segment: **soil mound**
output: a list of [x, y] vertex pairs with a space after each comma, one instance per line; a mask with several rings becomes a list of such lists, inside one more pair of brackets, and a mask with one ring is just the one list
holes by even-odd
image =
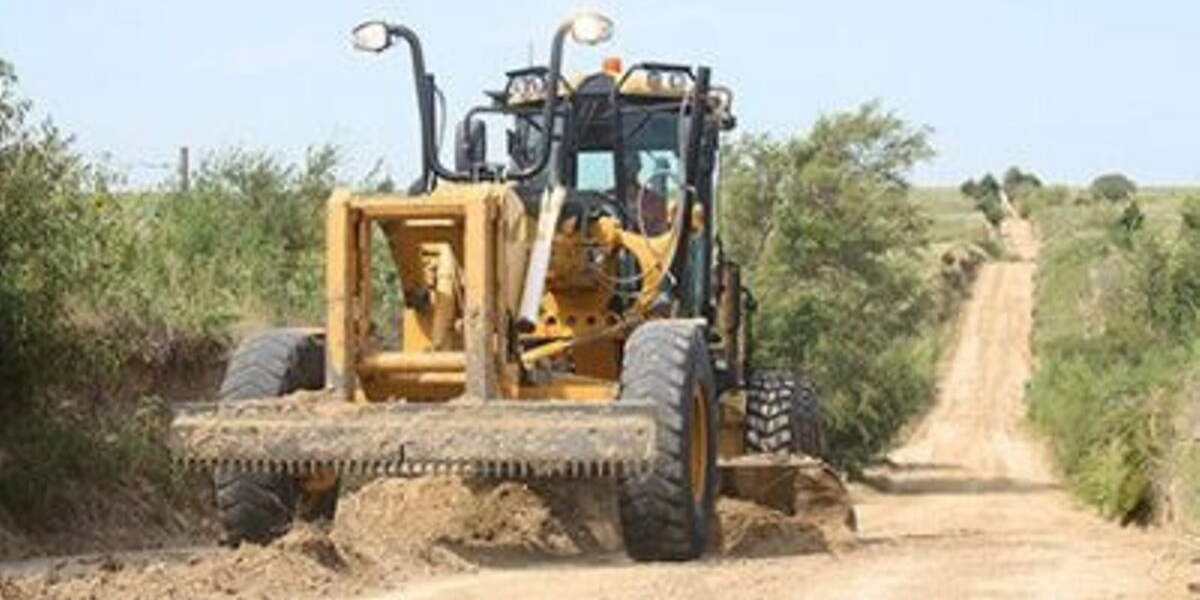
[[[378, 480], [343, 498], [335, 525], [296, 525], [287, 535], [267, 546], [244, 545], [238, 548], [194, 555], [184, 560], [165, 557], [107, 557], [85, 573], [69, 574], [57, 566], [37, 575], [0, 579], [0, 598], [60, 598], [66, 600], [101, 598], [227, 598], [232, 596], [270, 598], [323, 597], [333, 594], [351, 595], [416, 577], [476, 569], [480, 564], [501, 563], [532, 555], [550, 557], [572, 555], [582, 550], [542, 497], [522, 483], [476, 486], [449, 476], [414, 480]], [[593, 547], [590, 538], [584, 546]]]
[[577, 543], [572, 534], [574, 528], [563, 521], [542, 496], [529, 486], [521, 483], [477, 484], [450, 477], [433, 477], [413, 480], [377, 480], [343, 500], [331, 537], [338, 547], [350, 549], [372, 562], [394, 568], [397, 563], [420, 564], [439, 570], [446, 568], [467, 569], [483, 564], [530, 556], [565, 556], [575, 554], [591, 545]]
[[[605, 482], [577, 482], [529, 485], [522, 483], [479, 484], [450, 477], [433, 477], [413, 480], [390, 479], [374, 481], [342, 498], [335, 524], [296, 525], [286, 536], [267, 546], [247, 545], [178, 557], [162, 555], [109, 556], [80, 574], [56, 567], [37, 575], [0, 578], [0, 598], [58, 598], [69, 600], [100, 598], [292, 598], [360, 595], [415, 578], [474, 570], [481, 567], [518, 565], [618, 551], [621, 546], [613, 484]], [[737, 556], [760, 556], [824, 551], [830, 546], [825, 531], [800, 517], [790, 517], [747, 502], [723, 499], [718, 506], [724, 531], [721, 553]]]
[[721, 528], [720, 551], [722, 555], [740, 557], [760, 557], [802, 554], [831, 551], [832, 542], [822, 524], [813, 522], [803, 516], [790, 516], [745, 500], [721, 499], [718, 505]]

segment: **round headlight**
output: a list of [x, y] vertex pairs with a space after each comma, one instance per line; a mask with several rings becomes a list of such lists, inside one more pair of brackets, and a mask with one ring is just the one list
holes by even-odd
[[604, 42], [611, 38], [614, 26], [613, 21], [606, 16], [595, 12], [585, 12], [577, 15], [569, 21], [570, 33], [576, 42], [586, 45], [596, 45]]
[[373, 21], [360, 24], [352, 30], [352, 40], [354, 48], [363, 51], [378, 53], [388, 48], [391, 44], [392, 36], [390, 27], [386, 23], [379, 21]]
[[545, 79], [541, 76], [535, 75], [531, 75], [526, 78], [526, 88], [528, 93], [532, 95], [540, 95], [545, 92], [546, 84]]
[[524, 77], [519, 77], [511, 80], [509, 87], [509, 92], [511, 96], [524, 96], [526, 91], [524, 86], [526, 86]]
[[687, 80], [686, 75], [679, 72], [675, 72], [670, 75], [669, 84], [672, 90], [677, 91], [681, 91], [686, 88]]
[[657, 70], [649, 70], [646, 76], [648, 86], [652, 89], [658, 89], [662, 87], [663, 83], [663, 77], [661, 72]]

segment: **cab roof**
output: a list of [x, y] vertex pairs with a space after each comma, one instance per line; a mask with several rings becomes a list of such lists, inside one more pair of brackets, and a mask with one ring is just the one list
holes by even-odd
[[[694, 84], [694, 75], [690, 67], [660, 63], [638, 63], [625, 70], [607, 61], [604, 70], [563, 79], [558, 86], [559, 98], [568, 98], [581, 94], [611, 94], [616, 87], [619, 95], [627, 97], [666, 100], [678, 100], [687, 96]], [[541, 103], [546, 98], [545, 81], [548, 70], [541, 65], [507, 72], [508, 82], [503, 91], [489, 93], [497, 102], [510, 106], [522, 106]]]

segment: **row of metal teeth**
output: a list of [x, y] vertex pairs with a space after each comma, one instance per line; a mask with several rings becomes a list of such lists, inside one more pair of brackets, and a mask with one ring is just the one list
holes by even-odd
[[181, 461], [189, 469], [298, 475], [322, 471], [333, 471], [340, 474], [356, 474], [376, 476], [420, 476], [441, 474], [478, 477], [512, 479], [556, 477], [595, 478], [633, 476], [647, 472], [652, 466], [649, 461], [433, 461], [323, 460], [210, 459], [189, 458]]

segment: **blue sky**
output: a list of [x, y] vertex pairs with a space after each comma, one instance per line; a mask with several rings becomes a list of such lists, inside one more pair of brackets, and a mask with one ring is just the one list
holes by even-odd
[[373, 57], [351, 51], [347, 31], [361, 20], [380, 17], [409, 24], [423, 34], [429, 61], [446, 91], [453, 116], [483, 99], [478, 90], [500, 86], [504, 69], [525, 65], [531, 46], [539, 62], [547, 55], [550, 33], [560, 19], [580, 8], [601, 8], [618, 22], [614, 40], [601, 49], [568, 48], [568, 71], [595, 70], [605, 55], [709, 64], [718, 80], [735, 88], [741, 130], [782, 135], [806, 129], [817, 115], [877, 99], [910, 121], [932, 125], [939, 157], [915, 173], [921, 183], [957, 182], [969, 175], [1019, 164], [1057, 181], [1084, 182], [1103, 170], [1122, 170], [1144, 183], [1194, 183], [1200, 180], [1200, 3], [1180, 1], [1042, 0], [877, 0], [762, 2], [721, 0], [474, 2], [395, 0], [282, 1], [0, 0], [0, 56], [15, 63], [24, 93], [78, 139], [80, 149], [128, 170], [134, 183], [155, 182], [183, 143], [200, 153], [235, 145], [265, 148], [292, 159], [313, 143], [332, 142], [346, 151], [348, 178], [359, 177], [379, 158], [399, 180], [410, 176], [417, 154], [411, 84], [405, 56], [399, 52]]

